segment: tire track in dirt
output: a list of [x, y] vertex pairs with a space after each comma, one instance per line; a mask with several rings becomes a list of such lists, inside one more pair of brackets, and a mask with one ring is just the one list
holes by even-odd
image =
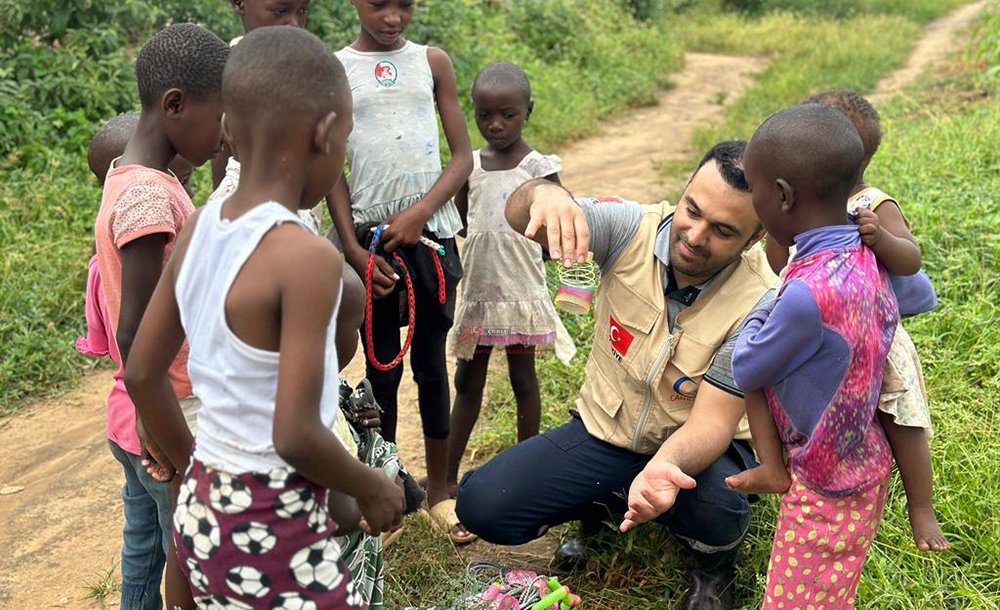
[[560, 152], [565, 170], [561, 175], [563, 183], [576, 195], [619, 195], [643, 203], [652, 203], [663, 198], [664, 194], [681, 185], [665, 179], [658, 169], [667, 162], [686, 159], [692, 153], [689, 143], [694, 130], [699, 126], [721, 119], [725, 106], [738, 98], [752, 83], [754, 74], [765, 67], [767, 63], [763, 58], [687, 53], [683, 70], [673, 77], [674, 87], [661, 95], [657, 105], [636, 110], [620, 118], [607, 122], [598, 135], [570, 145]]
[[900, 93], [907, 87], [915, 82], [922, 74], [939, 69], [946, 63], [949, 54], [958, 50], [958, 43], [965, 39], [959, 35], [969, 29], [976, 21], [990, 3], [990, 0], [982, 0], [960, 7], [948, 15], [937, 20], [928, 25], [910, 56], [906, 65], [879, 82], [869, 99], [876, 107], [891, 97]]
[[[46, 399], [13, 415], [0, 416], [0, 609], [21, 610], [41, 608], [101, 608], [98, 602], [87, 599], [87, 585], [98, 582], [118, 560], [121, 536], [120, 467], [109, 453], [104, 435], [105, 400], [110, 386], [110, 372], [103, 370], [84, 373], [78, 386], [60, 397]], [[563, 182], [577, 194], [618, 194], [643, 202], [652, 202], [683, 185], [662, 180], [657, 169], [662, 164], [691, 155], [688, 143], [695, 127], [721, 118], [724, 107], [752, 83], [752, 74], [763, 66], [763, 60], [688, 53], [684, 69], [674, 77], [676, 87], [661, 95], [658, 106], [641, 109], [606, 123], [601, 133], [560, 150], [564, 163]], [[963, 7], [930, 25], [907, 66], [884, 80], [877, 91], [888, 96], [896, 92], [955, 48], [956, 36], [971, 24], [988, 2], [983, 1]], [[401, 384], [398, 434], [401, 454], [416, 474], [423, 474], [423, 445], [414, 381], [407, 371]], [[507, 560], [544, 569], [553, 548], [551, 536], [530, 545], [505, 549], [479, 542], [463, 549], [464, 558]], [[365, 373], [361, 351], [343, 371], [349, 381], [356, 382]], [[111, 594], [102, 607], [117, 607], [117, 597]], [[448, 367], [454, 373], [454, 359]]]

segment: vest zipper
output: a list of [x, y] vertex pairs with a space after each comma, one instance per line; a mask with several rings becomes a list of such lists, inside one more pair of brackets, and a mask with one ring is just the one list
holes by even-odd
[[646, 396], [635, 431], [632, 446], [632, 451], [638, 453], [642, 437], [641, 432], [645, 426], [651, 405], [653, 396], [653, 380], [663, 364], [663, 361], [672, 350], [674, 335], [670, 334], [667, 342], [658, 355], [646, 379]]

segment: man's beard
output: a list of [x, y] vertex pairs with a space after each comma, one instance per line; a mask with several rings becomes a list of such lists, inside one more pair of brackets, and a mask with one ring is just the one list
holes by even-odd
[[[682, 274], [686, 277], [700, 279], [707, 279], [726, 267], [742, 253], [737, 251], [734, 256], [725, 260], [712, 259], [708, 250], [704, 248], [691, 246], [680, 233], [672, 231], [669, 252], [671, 265], [674, 272]], [[697, 256], [692, 261], [682, 257], [680, 251], [680, 245], [682, 243]]]

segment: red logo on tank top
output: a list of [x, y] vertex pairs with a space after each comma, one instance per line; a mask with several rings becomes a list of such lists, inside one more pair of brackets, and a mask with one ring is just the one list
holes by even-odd
[[630, 333], [611, 316], [609, 316], [609, 340], [613, 349], [621, 356], [625, 356], [635, 336]]
[[390, 87], [397, 81], [397, 70], [393, 63], [384, 59], [375, 66], [375, 76], [376, 80], [381, 86]]

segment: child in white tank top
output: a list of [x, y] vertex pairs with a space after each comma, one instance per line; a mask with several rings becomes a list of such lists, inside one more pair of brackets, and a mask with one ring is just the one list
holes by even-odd
[[[313, 34], [293, 28], [262, 28], [247, 35], [230, 56], [223, 79], [226, 136], [241, 153], [241, 181], [229, 198], [216, 198], [191, 219], [145, 313], [126, 372], [126, 383], [142, 417], [172, 463], [187, 467], [178, 498], [173, 528], [179, 561], [199, 606], [230, 605], [264, 609], [290, 605], [341, 608], [363, 607], [363, 600], [344, 563], [335, 536], [359, 528], [376, 535], [402, 523], [403, 492], [382, 470], [366, 466], [349, 453], [330, 427], [339, 404], [334, 322], [340, 298], [342, 259], [330, 243], [304, 228], [294, 211], [314, 205], [333, 185], [343, 162], [346, 137], [350, 129], [350, 100], [342, 67]], [[198, 441], [190, 460], [192, 440], [179, 418], [179, 407], [163, 382], [169, 359], [186, 335], [190, 339], [192, 383], [204, 394]], [[316, 283], [315, 272], [333, 281]]]

